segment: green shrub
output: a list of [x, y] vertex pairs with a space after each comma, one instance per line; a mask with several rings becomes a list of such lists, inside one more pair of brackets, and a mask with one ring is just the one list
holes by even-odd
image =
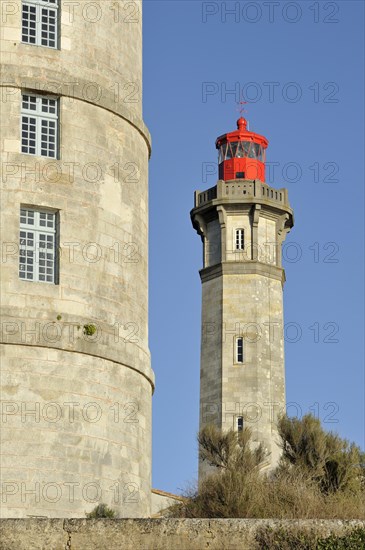
[[319, 539], [317, 543], [317, 550], [365, 550], [365, 529], [361, 528], [356, 528], [342, 536], [338, 537], [334, 535], [332, 535], [324, 539]]
[[115, 518], [116, 515], [114, 510], [113, 510], [103, 503], [99, 503], [91, 512], [85, 514], [88, 519], [107, 518]]
[[300, 471], [310, 479], [316, 482], [323, 493], [328, 494], [343, 491], [358, 492], [362, 490], [364, 472], [361, 463], [364, 457], [357, 445], [351, 444], [346, 440], [331, 432], [326, 432], [322, 427], [319, 420], [309, 413], [300, 419], [284, 416], [279, 419], [278, 428], [283, 453], [279, 469]]
[[94, 335], [96, 331], [97, 330], [95, 325], [91, 324], [85, 324], [83, 327], [83, 331], [85, 335], [90, 336]]
[[260, 550], [351, 550], [365, 550], [365, 529], [361, 528], [355, 528], [347, 532], [343, 535], [332, 534], [327, 537], [321, 537], [313, 530], [301, 529], [294, 526], [289, 530], [282, 527], [278, 528], [265, 527], [260, 529], [256, 535], [256, 542]]

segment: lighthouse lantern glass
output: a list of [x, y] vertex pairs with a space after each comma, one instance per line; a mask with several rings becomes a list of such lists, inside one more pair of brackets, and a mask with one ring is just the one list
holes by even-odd
[[239, 143], [240, 142], [231, 142], [231, 146], [232, 154], [233, 157], [237, 157], [237, 147]]
[[260, 144], [252, 142], [244, 141], [240, 141], [236, 142], [230, 142], [224, 143], [220, 146], [219, 151], [219, 158], [218, 160], [219, 164], [225, 160], [228, 160], [232, 158], [249, 158], [256, 159], [262, 162], [266, 161], [265, 160], [265, 150]]
[[259, 144], [251, 142], [249, 153], [249, 158], [258, 159], [259, 157], [259, 151], [260, 147]]

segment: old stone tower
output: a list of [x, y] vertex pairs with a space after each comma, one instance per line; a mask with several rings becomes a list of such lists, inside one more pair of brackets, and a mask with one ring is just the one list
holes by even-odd
[[2, 65], [1, 132], [2, 180], [1, 205], [2, 259], [1, 464], [2, 516], [7, 517], [45, 516], [52, 517], [82, 517], [100, 502], [108, 504], [123, 518], [150, 515], [151, 470], [151, 399], [154, 382], [148, 343], [148, 162], [151, 140], [142, 119], [142, 35], [141, 2], [38, 0], [4, 0], [1, 4], [2, 30], [1, 57]]
[[[195, 206], [191, 213], [192, 222], [203, 242], [203, 268], [200, 272], [202, 284], [202, 320], [200, 398], [200, 428], [211, 422], [223, 430], [242, 430], [245, 425], [251, 427], [254, 441], [263, 443], [269, 454], [267, 466], [275, 464], [279, 457], [276, 424], [277, 415], [285, 408], [284, 342], [283, 331], [283, 287], [285, 279], [281, 256], [281, 247], [287, 233], [293, 225], [293, 214], [288, 201], [287, 190], [269, 187], [265, 182], [265, 153], [268, 143], [265, 137], [247, 130], [246, 119], [239, 118], [237, 131], [220, 136], [215, 143], [219, 153], [219, 180], [215, 186], [205, 191], [195, 193]], [[199, 464], [199, 479], [207, 472], [206, 464]]]

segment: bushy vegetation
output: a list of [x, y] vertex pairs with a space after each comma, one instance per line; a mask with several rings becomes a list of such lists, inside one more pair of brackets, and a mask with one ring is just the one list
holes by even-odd
[[107, 506], [107, 505], [103, 503], [99, 503], [91, 512], [85, 514], [88, 519], [109, 518], [115, 518], [116, 516], [115, 511]]
[[343, 535], [338, 535], [332, 534], [327, 537], [321, 537], [312, 530], [308, 530], [292, 527], [290, 530], [281, 528], [274, 529], [266, 527], [261, 529], [256, 536], [256, 542], [260, 550], [355, 550], [363, 550], [365, 547], [365, 529], [361, 528], [356, 528], [350, 529]]
[[333, 494], [339, 492], [359, 493], [364, 487], [365, 456], [355, 444], [341, 438], [336, 434], [324, 431], [318, 419], [311, 415], [305, 415], [301, 421], [295, 418], [282, 417], [279, 422], [279, 433], [282, 443], [283, 457], [278, 471], [300, 473], [315, 483], [324, 494]]
[[211, 466], [212, 472], [201, 484], [184, 502], [169, 509], [171, 517], [229, 518], [318, 518], [365, 519], [365, 456], [357, 446], [322, 428], [319, 420], [311, 415], [306, 415], [300, 420], [284, 416], [279, 420], [278, 427], [282, 450], [282, 457], [275, 471], [265, 474], [262, 468], [267, 457], [262, 446], [253, 446], [250, 429], [246, 428], [241, 432], [228, 431], [222, 434], [215, 426], [206, 426], [198, 435], [200, 458]]

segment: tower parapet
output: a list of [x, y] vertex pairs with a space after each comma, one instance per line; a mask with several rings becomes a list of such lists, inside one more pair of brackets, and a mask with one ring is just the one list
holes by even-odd
[[287, 206], [291, 214], [288, 198], [288, 192], [286, 188], [277, 189], [269, 186], [265, 183], [255, 179], [253, 180], [246, 179], [244, 180], [219, 180], [215, 186], [205, 191], [195, 191], [195, 208], [200, 207], [205, 205], [212, 200], [218, 199], [241, 202], [249, 202], [253, 199], [263, 204], [272, 205]]

